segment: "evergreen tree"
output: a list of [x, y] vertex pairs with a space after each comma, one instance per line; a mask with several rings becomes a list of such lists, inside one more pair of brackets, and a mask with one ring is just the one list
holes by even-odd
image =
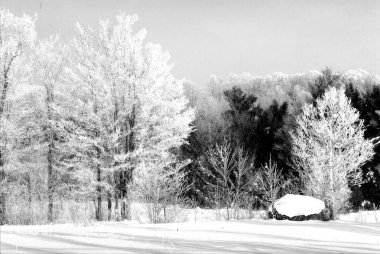
[[269, 108], [263, 111], [259, 118], [256, 130], [257, 137], [255, 159], [262, 166], [272, 158], [278, 165], [282, 169], [285, 174], [289, 172], [289, 158], [291, 147], [289, 136], [288, 136], [286, 131], [288, 106], [286, 102], [281, 105], [279, 105], [275, 100], [269, 107]]
[[262, 110], [259, 106], [255, 105], [257, 98], [252, 95], [248, 95], [241, 90], [239, 87], [234, 87], [230, 90], [226, 90], [224, 93], [226, 99], [229, 105], [229, 109], [224, 113], [225, 119], [227, 123], [227, 129], [230, 140], [241, 146], [252, 154], [254, 154], [256, 148], [257, 142], [258, 137], [256, 131], [258, 127], [258, 119], [262, 114]]
[[285, 129], [287, 114], [287, 102], [280, 105], [275, 101], [266, 109], [261, 108], [260, 105], [255, 104], [257, 99], [255, 96], [244, 93], [240, 88], [234, 87], [233, 89], [225, 91], [226, 100], [229, 101], [230, 109], [225, 112], [225, 118], [227, 125], [228, 137], [249, 152], [255, 159], [256, 166], [259, 167], [267, 162], [271, 156], [277, 161], [282, 168], [287, 168], [288, 162], [288, 157], [290, 150], [289, 138], [286, 134]]
[[[352, 104], [358, 111], [362, 120], [363, 120], [366, 127], [364, 134], [365, 138], [370, 139], [374, 139], [380, 137], [380, 88], [378, 84], [373, 84], [365, 93], [361, 93], [352, 82], [346, 86], [345, 94], [351, 99]], [[364, 199], [376, 204], [380, 204], [380, 147], [378, 141], [374, 147], [375, 154], [372, 159], [365, 163], [362, 168], [363, 172], [363, 179], [364, 181], [360, 188], [355, 190], [362, 192], [357, 195], [362, 198], [356, 201], [358, 206]]]
[[325, 69], [321, 71], [321, 75], [316, 78], [314, 82], [309, 85], [309, 87], [312, 97], [314, 101], [317, 99], [322, 97], [326, 90], [332, 87], [334, 87], [338, 88], [342, 85], [340, 81], [341, 74], [337, 73], [334, 73], [331, 68], [326, 67]]

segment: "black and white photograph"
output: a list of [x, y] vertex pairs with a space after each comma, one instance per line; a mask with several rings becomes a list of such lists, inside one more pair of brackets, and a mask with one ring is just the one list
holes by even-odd
[[330, 253], [380, 253], [380, 0], [0, 0], [0, 254], [142, 254], [192, 253], [213, 254], [236, 253]]

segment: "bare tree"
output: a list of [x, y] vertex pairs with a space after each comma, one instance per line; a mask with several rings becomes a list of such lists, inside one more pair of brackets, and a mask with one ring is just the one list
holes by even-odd
[[279, 198], [279, 196], [284, 180], [282, 173], [280, 169], [278, 169], [277, 164], [276, 162], [272, 162], [272, 160], [270, 157], [269, 164], [267, 163], [263, 166], [261, 167], [260, 171], [257, 175], [257, 178], [260, 189], [262, 191], [263, 195], [263, 199], [265, 203], [266, 203], [268, 207], [272, 206], [275, 200]]
[[230, 209], [234, 206], [235, 210], [241, 205], [242, 197], [246, 195], [250, 187], [252, 187], [251, 175], [253, 167], [252, 159], [248, 155], [242, 148], [234, 148], [230, 142], [225, 141], [220, 145], [216, 145], [214, 149], [209, 149], [206, 155], [207, 165], [201, 165], [202, 169], [206, 176], [206, 183], [208, 187], [217, 199], [220, 199], [221, 205], [226, 206], [227, 214], [227, 219], [228, 221], [231, 217]]
[[227, 220], [231, 219], [230, 218], [230, 209], [233, 202], [233, 191], [231, 177], [232, 173], [234, 169], [235, 160], [234, 159], [235, 153], [231, 144], [227, 140], [221, 145], [216, 145], [215, 149], [210, 149], [207, 153], [206, 159], [209, 165], [202, 165], [202, 169], [206, 175], [210, 179], [205, 181], [211, 192], [216, 195], [220, 195], [220, 201], [223, 203], [220, 205], [225, 205], [227, 210]]
[[151, 223], [166, 223], [175, 222], [181, 214], [182, 208], [190, 202], [184, 197], [184, 195], [187, 189], [185, 182], [185, 175], [180, 169], [186, 164], [179, 164], [163, 168], [157, 167], [153, 168], [148, 172], [139, 170], [134, 179], [133, 186], [134, 199], [143, 205], [144, 211]]
[[239, 216], [238, 214], [239, 208], [243, 206], [245, 208], [250, 205], [246, 203], [248, 193], [254, 185], [254, 181], [255, 179], [253, 169], [254, 169], [253, 158], [251, 158], [247, 152], [245, 152], [243, 148], [240, 147], [235, 150], [235, 163], [236, 167], [234, 171], [234, 178], [232, 182], [233, 183], [233, 187], [235, 191], [233, 204], [234, 204], [235, 213], [234, 215], [237, 220]]

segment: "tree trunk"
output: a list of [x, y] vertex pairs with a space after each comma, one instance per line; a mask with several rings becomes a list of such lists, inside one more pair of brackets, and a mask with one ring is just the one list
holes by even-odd
[[33, 217], [32, 200], [32, 185], [31, 181], [32, 177], [31, 176], [31, 172], [29, 171], [27, 175], [27, 180], [28, 198], [28, 199], [29, 219], [28, 217], [29, 222], [27, 223], [32, 224], [33, 222]]
[[121, 172], [121, 177], [122, 177], [121, 181], [122, 185], [121, 190], [121, 219], [124, 220], [130, 220], [131, 218], [130, 206], [129, 202], [130, 202], [128, 190], [127, 186], [126, 173], [127, 172]]
[[108, 221], [110, 221], [112, 216], [112, 196], [110, 191], [108, 191], [107, 196], [108, 212]]
[[52, 85], [51, 87], [50, 84], [45, 84], [46, 94], [46, 98], [47, 120], [48, 121], [47, 126], [48, 126], [47, 133], [48, 148], [47, 155], [47, 171], [48, 196], [48, 221], [49, 223], [53, 222], [53, 193], [54, 189], [53, 182], [53, 159], [54, 139], [53, 130], [50, 122], [53, 120], [52, 111], [53, 95]]
[[3, 190], [5, 181], [5, 180], [4, 161], [2, 151], [0, 146], [0, 180], [2, 187], [0, 199], [0, 204], [1, 202], [0, 209], [0, 225], [3, 225], [7, 223], [7, 218], [6, 203], [7, 195], [6, 197], [6, 192]]
[[7, 97], [8, 88], [9, 86], [7, 72], [5, 75], [4, 73], [4, 77], [2, 93], [0, 99], [0, 119], [2, 118], [5, 108], [5, 101]]
[[121, 219], [126, 220], [131, 220], [131, 212], [130, 199], [129, 194], [130, 196], [128, 185], [130, 177], [130, 174], [126, 174], [128, 173], [124, 171], [121, 172], [121, 180], [120, 178], [121, 184], [121, 190], [120, 194], [121, 198]]
[[120, 220], [119, 202], [119, 197], [118, 188], [117, 190], [116, 188], [114, 197], [115, 201], [115, 220], [118, 221]]
[[[118, 199], [120, 198], [121, 203], [120, 206], [120, 216], [122, 220], [130, 220], [131, 218], [129, 191], [127, 186], [132, 179], [132, 173], [133, 167], [132, 166], [121, 169], [116, 175], [116, 178], [118, 183], [116, 188], [119, 195], [115, 195], [115, 199], [116, 205], [115, 210], [118, 210]], [[134, 137], [132, 129], [133, 129], [135, 122], [135, 107], [132, 103], [132, 110], [131, 114], [126, 117], [124, 124], [122, 131], [126, 136], [124, 145], [120, 149], [126, 154], [134, 150]], [[115, 109], [114, 116], [115, 122], [118, 118], [119, 105], [116, 98], [116, 89], [112, 89], [115, 94]], [[135, 98], [135, 87], [132, 88], [133, 92], [129, 87], [128, 92], [128, 98]], [[125, 97], [123, 96], [122, 101], [123, 105], [126, 105]]]
[[[121, 172], [121, 177], [120, 181], [121, 187], [121, 200], [122, 198], [121, 215], [122, 219], [125, 219], [130, 220], [131, 218], [131, 208], [129, 194], [130, 196], [128, 185], [132, 180], [132, 175], [133, 167], [130, 167], [125, 169]], [[128, 153], [134, 150], [135, 146], [134, 134], [132, 130], [135, 124], [135, 108], [133, 105], [131, 115], [127, 117], [126, 122], [126, 132], [129, 133], [126, 137], [124, 150], [125, 148], [125, 153]]]
[[102, 201], [101, 192], [101, 188], [100, 183], [101, 185], [101, 170], [99, 164], [97, 167], [97, 183], [98, 181], [97, 190], [97, 200], [96, 215], [96, 219], [97, 221], [101, 221], [102, 219]]
[[[5, 182], [6, 174], [5, 175], [4, 160], [4, 155], [2, 149], [1, 142], [0, 145], [0, 182], [2, 186], [0, 198], [0, 225], [3, 225], [7, 223], [7, 215], [6, 206], [7, 196], [5, 191], [3, 190]], [[5, 107], [5, 102], [7, 95], [9, 83], [8, 82], [7, 72], [5, 72], [3, 78], [3, 86], [2, 93], [0, 99], [0, 124], [2, 123], [1, 122]], [[2, 131], [1, 129], [0, 132]]]
[[123, 198], [121, 201], [121, 219], [124, 220], [129, 219], [127, 218], [128, 214], [126, 202]]
[[50, 142], [49, 141], [47, 158], [48, 168], [48, 223], [53, 222], [53, 178], [52, 174], [53, 170], [52, 165], [52, 143]]

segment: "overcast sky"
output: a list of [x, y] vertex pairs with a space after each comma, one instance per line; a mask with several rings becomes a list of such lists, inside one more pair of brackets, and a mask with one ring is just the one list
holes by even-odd
[[58, 33], [66, 40], [74, 34], [74, 24], [77, 22], [95, 27], [99, 18], [111, 18], [121, 10], [129, 14], [138, 14], [140, 18], [137, 28], [145, 27], [148, 31], [147, 41], [159, 43], [170, 52], [174, 65], [174, 73], [177, 78], [186, 78], [200, 84], [207, 83], [211, 74], [226, 76], [231, 73], [249, 72], [254, 75], [264, 75], [276, 72], [295, 73], [329, 66], [338, 71], [361, 68], [380, 75], [380, 1], [372, 0], [313, 1], [303, 0], [263, 1], [255, 0], [0, 0], [1, 6], [9, 9], [16, 14], [38, 14], [37, 31], [40, 39], [54, 33]]

